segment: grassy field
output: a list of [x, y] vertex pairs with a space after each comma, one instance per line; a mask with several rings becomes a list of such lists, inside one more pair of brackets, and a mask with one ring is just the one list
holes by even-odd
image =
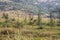
[[[60, 26], [56, 26], [56, 24], [53, 26], [46, 25], [49, 23], [50, 19], [48, 18], [42, 18], [43, 27], [42, 25], [43, 29], [38, 29], [38, 25], [34, 24], [29, 25], [28, 22], [29, 22], [28, 18], [29, 18], [27, 14], [27, 18], [26, 22], [24, 21], [25, 19], [24, 20], [25, 16], [24, 18], [25, 13], [23, 16], [19, 17], [19, 21], [21, 25], [19, 25], [19, 28], [16, 28], [16, 22], [18, 18], [16, 14], [11, 14], [10, 15], [11, 11], [10, 14], [8, 11], [6, 12], [9, 13], [9, 15], [9, 18], [7, 23], [5, 23], [5, 19], [4, 18], [0, 18], [0, 40], [60, 40]], [[15, 21], [10, 20], [13, 18], [15, 18]], [[55, 19], [55, 24], [57, 20], [58, 19]], [[4, 26], [7, 25], [8, 25], [8, 27]], [[13, 13], [14, 12], [12, 12], [12, 13]], [[21, 13], [22, 13], [22, 12], [21, 11]], [[14, 16], [13, 17], [13, 15], [14, 15]], [[23, 26], [22, 27], [22, 25], [23, 25]], [[18, 27], [18, 26], [17, 25], [17, 27]]]
[[11, 27], [7, 28], [2, 28], [4, 27], [0, 28], [0, 40], [60, 40], [60, 27], [55, 27], [51, 29], [51, 28], [38, 29], [37, 29], [33, 27], [33, 28], [29, 26], [30, 27], [26, 26], [25, 28], [19, 28], [21, 29]]

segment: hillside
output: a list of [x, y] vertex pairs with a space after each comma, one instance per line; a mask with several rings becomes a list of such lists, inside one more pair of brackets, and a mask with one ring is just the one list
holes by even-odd
[[[46, 1], [40, 0], [0, 0], [0, 10], [5, 10], [3, 11], [8, 10], [24, 10], [31, 11], [35, 13], [39, 12], [38, 11], [38, 9], [41, 9], [43, 11], [41, 12], [48, 13], [50, 9], [54, 9], [57, 8], [55, 7], [60, 8], [60, 1], [58, 0], [44, 0]], [[48, 10], [48, 8], [49, 8], [49, 9]], [[39, 8], [38, 8], [38, 7], [39, 7]]]

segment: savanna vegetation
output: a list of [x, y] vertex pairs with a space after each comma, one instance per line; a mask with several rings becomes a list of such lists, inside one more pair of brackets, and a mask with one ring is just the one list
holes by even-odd
[[[1, 12], [2, 15], [1, 15], [1, 17], [0, 17], [0, 40], [60, 40], [60, 16], [58, 18], [54, 18], [53, 15], [50, 13], [50, 18], [43, 18], [42, 13], [40, 13], [40, 9], [37, 15], [34, 14], [30, 14], [34, 12], [31, 12], [28, 15], [27, 12], [23, 11], [23, 12], [19, 11], [19, 12], [12, 12], [10, 13], [9, 11], [8, 12]], [[58, 12], [60, 12], [59, 9]], [[9, 12], [9, 13], [8, 13]]]

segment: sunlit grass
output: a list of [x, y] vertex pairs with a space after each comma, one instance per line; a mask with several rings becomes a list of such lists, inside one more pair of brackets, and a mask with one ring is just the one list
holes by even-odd
[[[20, 18], [19, 21], [23, 26], [22, 28], [17, 28], [15, 26], [16, 25], [16, 22], [15, 21], [13, 22], [10, 21], [7, 24], [9, 24], [9, 27], [7, 28], [4, 27], [3, 25], [6, 24], [6, 23], [3, 22], [0, 22], [0, 39], [2, 39], [2, 36], [4, 38], [6, 37], [6, 40], [10, 39], [9, 40], [49, 40], [50, 39], [50, 40], [54, 40], [52, 39], [52, 36], [55, 36], [56, 37], [59, 36], [58, 39], [60, 38], [60, 27], [59, 26], [50, 26], [46, 24], [49, 23], [49, 19], [46, 18], [46, 19], [44, 18], [44, 20], [41, 22], [46, 23], [42, 26], [43, 27], [43, 29], [38, 29], [38, 25], [34, 25], [34, 24], [32, 24], [30, 25], [28, 24], [30, 21], [29, 20], [26, 20], [26, 22], [24, 21], [25, 20]], [[4, 34], [3, 35], [1, 33], [1, 31], [6, 29], [11, 31], [12, 30], [13, 32], [17, 32], [13, 34], [14, 37], [12, 37], [12, 39], [9, 37], [12, 36], [12, 34], [7, 34], [7, 35], [5, 35], [5, 37], [3, 36]], [[17, 22], [18, 17], [15, 18]], [[1, 19], [1, 21], [4, 21], [4, 19]], [[19, 27], [21, 27], [20, 25]], [[58, 35], [56, 36], [56, 35]], [[2, 27], [3, 26], [3, 27]], [[3, 40], [4, 40], [4, 39]]]

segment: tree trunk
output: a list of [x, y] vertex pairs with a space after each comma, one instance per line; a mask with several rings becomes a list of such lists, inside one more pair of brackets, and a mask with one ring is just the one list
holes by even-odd
[[42, 20], [41, 22], [42, 18], [41, 20], [41, 15], [42, 14], [38, 13], [38, 25], [39, 29], [43, 29], [42, 26]]

